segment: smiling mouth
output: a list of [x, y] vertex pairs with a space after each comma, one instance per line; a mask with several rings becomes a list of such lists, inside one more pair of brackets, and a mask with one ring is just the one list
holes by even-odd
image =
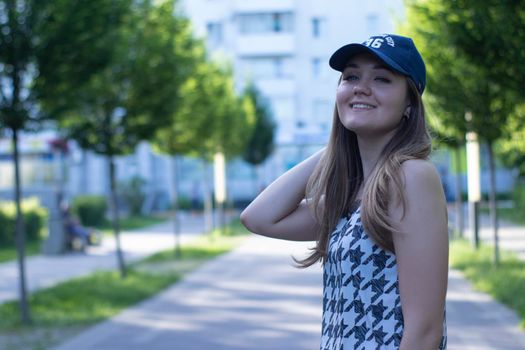
[[369, 110], [374, 108], [376, 107], [368, 104], [360, 103], [353, 103], [355, 104], [350, 104], [350, 107], [353, 109], [365, 110]]

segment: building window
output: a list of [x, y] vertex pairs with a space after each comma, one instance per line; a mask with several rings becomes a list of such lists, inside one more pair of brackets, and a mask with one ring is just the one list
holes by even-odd
[[285, 76], [284, 70], [284, 66], [283, 61], [281, 58], [275, 58], [273, 59], [274, 71], [274, 76], [278, 78], [281, 78]]
[[330, 102], [326, 100], [314, 100], [313, 105], [313, 120], [315, 120], [317, 125], [321, 125], [325, 124], [326, 126], [327, 121], [331, 120], [332, 112], [332, 107]]
[[315, 38], [320, 38], [324, 36], [325, 30], [325, 19], [318, 17], [313, 17], [311, 23], [312, 32], [312, 36]]
[[312, 61], [312, 74], [313, 78], [319, 78], [321, 75], [321, 59], [319, 58], [313, 58]]
[[223, 30], [222, 23], [218, 22], [209, 22], [206, 27], [207, 29], [207, 35], [208, 45], [211, 47], [216, 47], [221, 45], [223, 40]]
[[238, 14], [237, 18], [239, 27], [239, 32], [243, 34], [253, 34], [276, 33], [289, 33], [293, 31], [293, 14], [289, 12], [283, 12], [279, 13]]
[[264, 57], [248, 58], [243, 60], [243, 64], [245, 73], [255, 79], [260, 78], [286, 78], [292, 76], [292, 60], [288, 57], [277, 56], [279, 57]]
[[378, 34], [379, 28], [379, 18], [378, 14], [374, 13], [372, 13], [367, 15], [366, 20], [366, 24], [369, 35], [371, 35]]

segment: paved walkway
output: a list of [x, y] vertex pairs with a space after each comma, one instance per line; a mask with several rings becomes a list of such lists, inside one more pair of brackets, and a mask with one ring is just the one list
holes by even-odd
[[[500, 218], [498, 220], [498, 231], [500, 246], [503, 249], [516, 252], [521, 259], [525, 260], [525, 227], [516, 225]], [[487, 215], [480, 215], [480, 225], [479, 236], [482, 241], [491, 245], [494, 241], [494, 235], [492, 226], [490, 222], [490, 217]], [[472, 241], [472, 233], [469, 229], [467, 205], [466, 203], [463, 208], [464, 216], [464, 221], [465, 228], [464, 233], [465, 237]], [[456, 211], [451, 205], [449, 208], [449, 218], [451, 222], [454, 222], [456, 215]]]
[[[322, 284], [320, 266], [302, 270], [291, 267], [291, 255], [302, 256], [311, 244], [295, 243], [252, 236], [238, 249], [211, 262], [155, 297], [123, 312], [117, 316], [90, 329], [53, 350], [79, 350], [98, 349], [103, 350], [146, 349], [156, 350], [171, 349], [191, 350], [204, 349], [229, 350], [309, 350], [318, 348], [320, 333]], [[471, 286], [459, 272], [451, 270], [447, 300], [447, 315], [449, 342], [448, 350], [512, 350], [525, 349], [525, 333], [518, 329], [518, 319], [515, 313], [493, 300], [486, 294], [473, 291]], [[507, 236], [502, 229], [502, 239]]]
[[211, 262], [156, 297], [125, 311], [116, 317], [100, 324], [60, 346], [56, 350], [85, 350], [89, 349], [106, 350], [172, 349], [183, 350], [294, 350], [318, 348], [321, 319], [322, 277], [320, 267], [302, 270], [292, 267], [290, 253], [299, 256], [307, 250], [305, 244], [274, 240], [252, 236], [238, 249]]
[[[97, 247], [89, 247], [86, 253], [71, 253], [55, 256], [39, 255], [28, 257], [26, 263], [27, 288], [31, 292], [42, 288], [46, 288], [66, 280], [88, 274], [96, 270], [103, 270], [116, 269], [117, 263], [115, 251], [115, 241], [112, 237], [104, 237], [102, 245]], [[172, 221], [165, 222], [145, 229], [121, 232], [121, 243], [126, 262], [130, 262], [159, 251], [174, 247], [175, 241]], [[0, 263], [0, 303], [19, 298], [18, 283], [18, 267], [16, 261]], [[198, 234], [202, 233], [203, 229], [202, 216], [186, 214], [181, 214], [181, 241], [184, 242]]]
[[[317, 349], [319, 344], [321, 316], [321, 271], [319, 266], [303, 270], [292, 267], [290, 255], [301, 256], [310, 244], [296, 243], [251, 236], [240, 248], [205, 265], [153, 298], [133, 307], [110, 319], [89, 329], [52, 350], [72, 350], [95, 349], [106, 350], [142, 349], [157, 350], [168, 349], [193, 350], [199, 349], [234, 350], [298, 350]], [[449, 341], [449, 350], [512, 350], [525, 349], [525, 332], [518, 330], [518, 317], [507, 308], [495, 302], [488, 295], [474, 291], [458, 271], [451, 271], [447, 299], [447, 314]], [[510, 237], [503, 226], [500, 231], [502, 242]], [[525, 230], [519, 229], [523, 234], [510, 240], [525, 240]], [[153, 240], [148, 239], [147, 244], [152, 244]]]

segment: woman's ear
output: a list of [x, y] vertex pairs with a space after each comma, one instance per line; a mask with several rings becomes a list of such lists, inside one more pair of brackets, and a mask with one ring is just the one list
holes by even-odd
[[410, 116], [411, 110], [411, 105], [407, 105], [403, 114], [405, 116], [408, 118]]

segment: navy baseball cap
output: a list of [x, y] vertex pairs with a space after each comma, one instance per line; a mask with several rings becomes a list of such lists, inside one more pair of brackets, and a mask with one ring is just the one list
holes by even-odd
[[329, 65], [334, 69], [338, 71], [343, 72], [350, 58], [358, 53], [365, 52], [369, 52], [377, 57], [393, 70], [411, 78], [417, 86], [420, 94], [423, 93], [426, 83], [426, 71], [424, 62], [414, 43], [410, 38], [402, 36], [390, 34], [371, 36], [370, 38], [362, 43], [351, 43], [340, 48], [333, 53], [329, 60]]

